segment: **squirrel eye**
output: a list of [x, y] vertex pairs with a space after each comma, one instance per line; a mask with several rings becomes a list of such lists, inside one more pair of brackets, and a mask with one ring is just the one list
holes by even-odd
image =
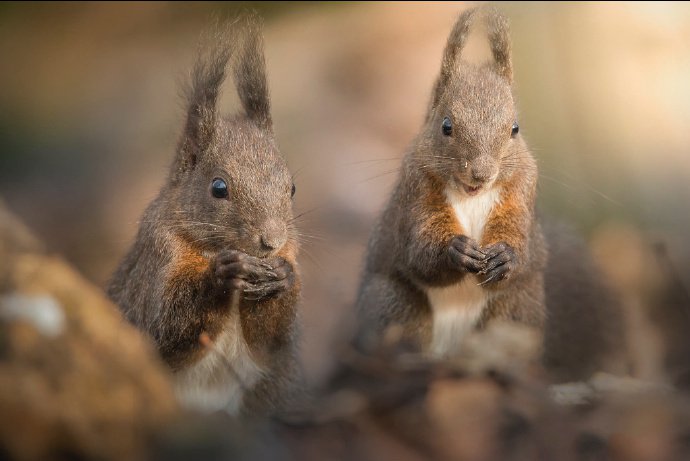
[[513, 138], [518, 134], [519, 130], [519, 126], [517, 122], [518, 121], [515, 121], [512, 126], [511, 131], [511, 137], [513, 137]]
[[228, 193], [227, 185], [225, 181], [219, 178], [215, 178], [212, 182], [211, 187], [211, 192], [213, 197], [221, 199], [222, 198], [227, 198], [229, 194]]
[[294, 196], [296, 192], [296, 187], [294, 183], [293, 182], [291, 189], [291, 197], [295, 197]]
[[443, 121], [442, 122], [442, 131], [445, 136], [450, 136], [452, 133], [452, 124], [451, 120], [447, 117], [444, 117]]

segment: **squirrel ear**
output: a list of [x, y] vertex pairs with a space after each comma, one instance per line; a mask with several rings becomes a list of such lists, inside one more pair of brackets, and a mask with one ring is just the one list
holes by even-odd
[[[200, 155], [206, 151], [213, 140], [218, 113], [218, 104], [221, 88], [226, 76], [226, 69], [233, 52], [231, 32], [231, 25], [221, 27], [216, 25], [207, 36], [201, 40], [199, 55], [192, 70], [190, 81], [183, 89], [186, 101], [186, 121], [182, 140], [180, 145], [177, 164], [177, 170], [186, 170], [194, 167]], [[207, 51], [203, 49], [208, 43], [212, 44]]]
[[488, 35], [491, 49], [495, 63], [495, 69], [498, 74], [503, 77], [512, 85], [513, 76], [509, 24], [507, 18], [495, 8], [491, 7], [488, 13]]
[[434, 108], [438, 103], [457, 64], [457, 60], [467, 40], [474, 17], [478, 10], [478, 7], [465, 10], [461, 13], [452, 30], [447, 41], [442, 60], [441, 71], [433, 90], [431, 108]]
[[235, 81], [239, 98], [248, 117], [252, 120], [261, 128], [270, 130], [272, 126], [270, 111], [270, 103], [263, 46], [262, 23], [257, 14], [253, 13], [244, 17], [244, 36], [242, 45], [239, 51], [239, 55], [235, 62], [234, 71]]

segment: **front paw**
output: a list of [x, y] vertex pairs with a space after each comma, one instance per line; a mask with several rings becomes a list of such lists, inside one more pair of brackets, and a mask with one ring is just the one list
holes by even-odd
[[256, 300], [268, 297], [276, 296], [288, 290], [294, 283], [294, 270], [292, 264], [282, 257], [275, 257], [264, 261], [269, 268], [268, 276], [253, 282], [247, 283], [243, 290], [247, 299]]
[[474, 273], [478, 273], [485, 268], [487, 256], [476, 241], [466, 236], [456, 236], [451, 241], [448, 250], [448, 254], [451, 264], [456, 270]]
[[267, 260], [254, 257], [237, 250], [227, 250], [217, 255], [212, 265], [212, 274], [216, 286], [224, 291], [235, 290], [240, 290], [246, 298], [254, 300], [278, 294], [288, 288], [293, 274], [292, 265], [282, 258], [274, 258]]
[[516, 265], [516, 254], [514, 249], [505, 242], [500, 242], [484, 247], [483, 250], [487, 256], [485, 266], [478, 273], [486, 278], [478, 285], [483, 285], [504, 280], [509, 278]]

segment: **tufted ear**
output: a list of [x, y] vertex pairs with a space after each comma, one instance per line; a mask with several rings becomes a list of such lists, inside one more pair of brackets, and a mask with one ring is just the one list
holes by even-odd
[[456, 22], [449, 36], [443, 55], [440, 74], [437, 80], [432, 93], [431, 110], [437, 105], [446, 87], [457, 64], [457, 61], [466, 43], [472, 23], [479, 9], [475, 7], [462, 12]]
[[255, 122], [261, 129], [272, 130], [272, 121], [270, 113], [270, 101], [266, 75], [266, 70], [263, 46], [262, 23], [259, 17], [255, 14], [249, 14], [243, 18], [243, 37], [234, 68], [234, 74], [237, 91], [240, 100], [248, 118]]
[[226, 70], [234, 49], [233, 24], [227, 24], [222, 26], [218, 25], [212, 28], [209, 34], [201, 40], [200, 50], [189, 79], [183, 89], [186, 108], [186, 120], [174, 167], [174, 174], [192, 169], [208, 149], [213, 140], [215, 133], [216, 122], [219, 116], [218, 105], [221, 87], [226, 77]]
[[497, 73], [504, 78], [512, 85], [513, 75], [509, 24], [507, 18], [495, 8], [492, 7], [488, 9], [488, 36], [491, 49], [494, 60], [494, 67]]

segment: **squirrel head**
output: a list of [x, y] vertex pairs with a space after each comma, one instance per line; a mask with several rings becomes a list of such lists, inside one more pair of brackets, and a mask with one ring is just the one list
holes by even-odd
[[[432, 172], [469, 195], [474, 195], [491, 186], [501, 175], [506, 173], [513, 157], [521, 142], [512, 92], [512, 75], [511, 48], [507, 19], [494, 8], [479, 7], [464, 11], [456, 22], [445, 47], [440, 74], [434, 88], [422, 138], [426, 148], [421, 151], [430, 157], [422, 159]], [[461, 54], [468, 37], [473, 20], [482, 12], [486, 12], [489, 41], [493, 60], [481, 66], [476, 66], [461, 59]]]
[[[164, 191], [168, 216], [166, 221], [175, 223], [175, 231], [200, 247], [212, 251], [230, 247], [260, 257], [276, 254], [292, 236], [292, 198], [295, 188], [285, 161], [280, 153], [273, 133], [260, 22], [255, 15], [241, 18], [213, 37], [215, 43], [207, 52], [201, 53], [192, 71], [191, 81], [186, 89], [186, 121], [168, 183]], [[218, 108], [220, 92], [228, 67], [231, 67], [243, 112], [232, 116], [220, 115]]]

